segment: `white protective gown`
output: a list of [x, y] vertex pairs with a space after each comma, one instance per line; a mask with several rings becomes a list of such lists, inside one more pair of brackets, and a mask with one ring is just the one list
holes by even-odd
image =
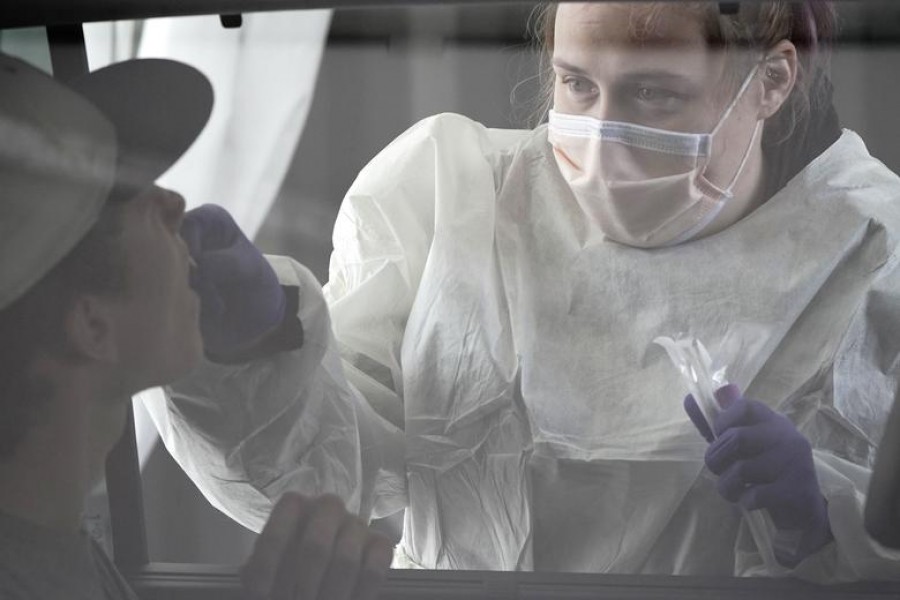
[[862, 505], [876, 445], [898, 384], [900, 364], [899, 178], [868, 154], [860, 137], [849, 131], [760, 209], [719, 234], [666, 249], [636, 249], [608, 241], [586, 220], [553, 161], [544, 126], [532, 131], [492, 131], [460, 115], [441, 115], [418, 123], [379, 154], [362, 172], [346, 196], [335, 227], [330, 280], [323, 293], [307, 269], [285, 258], [271, 259], [283, 283], [298, 285], [306, 341], [302, 349], [235, 368], [210, 365], [170, 390], [170, 403], [151, 407], [168, 447], [214, 504], [250, 528], [260, 529], [274, 499], [286, 489], [338, 493], [362, 516], [384, 516], [406, 507], [402, 550], [412, 563], [428, 568], [565, 570], [593, 572], [740, 575], [786, 573], [766, 558], [772, 550], [751, 535], [738, 510], [719, 496], [702, 462], [705, 444], [682, 410], [684, 387], [664, 351], [651, 342], [659, 335], [693, 334], [730, 366], [730, 381], [790, 417], [812, 442], [835, 541], [800, 564], [794, 574], [821, 581], [900, 576], [900, 557], [876, 546], [862, 530]]

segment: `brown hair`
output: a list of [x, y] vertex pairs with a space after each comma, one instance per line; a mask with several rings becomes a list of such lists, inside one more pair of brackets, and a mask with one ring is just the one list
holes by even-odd
[[[652, 32], [655, 23], [666, 11], [675, 9], [692, 11], [703, 17], [708, 45], [727, 49], [738, 48], [754, 48], [765, 51], [783, 40], [792, 41], [798, 52], [798, 72], [795, 87], [781, 109], [766, 122], [762, 143], [767, 162], [772, 168], [770, 182], [779, 188], [837, 139], [840, 129], [832, 101], [832, 88], [828, 72], [830, 64], [830, 47], [836, 32], [836, 13], [831, 3], [823, 0], [767, 0], [759, 2], [744, 2], [735, 14], [723, 14], [716, 2], [694, 2], [679, 4], [664, 2], [642, 3], [640, 17], [633, 21], [636, 36]], [[541, 103], [539, 120], [543, 119], [552, 102], [553, 76], [550, 61], [554, 46], [556, 4], [546, 4], [538, 8], [533, 17], [532, 33], [541, 49]], [[730, 70], [735, 76], [728, 87], [736, 85], [748, 67]], [[733, 53], [737, 61], [741, 53]]]
[[37, 422], [53, 392], [48, 382], [37, 379], [30, 374], [32, 362], [42, 351], [58, 356], [68, 356], [69, 350], [64, 334], [64, 318], [78, 294], [122, 294], [126, 287], [126, 270], [120, 241], [122, 232], [121, 209], [123, 202], [108, 202], [101, 212], [97, 222], [72, 251], [32, 288], [9, 306], [0, 311], [0, 421], [0, 459], [9, 457], [25, 436], [27, 430]]

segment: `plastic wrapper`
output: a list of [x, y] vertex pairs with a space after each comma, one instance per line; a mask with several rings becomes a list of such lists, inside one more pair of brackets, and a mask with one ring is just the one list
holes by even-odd
[[[715, 397], [715, 391], [729, 383], [727, 364], [712, 356], [701, 341], [691, 336], [682, 335], [672, 338], [663, 336], [655, 338], [653, 342], [664, 348], [673, 364], [679, 372], [689, 392], [694, 398], [709, 426], [710, 431], [716, 436], [714, 425], [717, 416], [722, 409]], [[757, 510], [751, 511], [741, 508], [757, 547], [764, 561], [773, 574], [784, 573], [788, 570], [779, 564], [775, 555], [792, 556], [798, 549], [801, 539], [801, 532], [777, 530], [767, 510]]]

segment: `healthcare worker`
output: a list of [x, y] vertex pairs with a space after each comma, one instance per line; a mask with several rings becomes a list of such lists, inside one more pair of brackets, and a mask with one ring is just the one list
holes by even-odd
[[[441, 115], [419, 122], [375, 157], [349, 189], [337, 220], [329, 281], [323, 293], [309, 271], [285, 257], [265, 262], [222, 212], [209, 207], [188, 215], [184, 232], [199, 269], [203, 333], [220, 358], [170, 389], [169, 403], [152, 407], [170, 450], [215, 503], [249, 527], [260, 527], [272, 500], [287, 488], [339, 494], [364, 518], [406, 511], [398, 564], [453, 569], [516, 569], [702, 575], [793, 575], [823, 582], [899, 575], [900, 561], [865, 535], [861, 510], [872, 460], [898, 381], [900, 347], [885, 324], [900, 319], [900, 179], [868, 154], [861, 138], [837, 125], [826, 68], [827, 46], [836, 18], [827, 2], [747, 2], [733, 12], [714, 3], [559, 4], [545, 10], [543, 40], [552, 73], [550, 122], [531, 131], [494, 131], [460, 115]], [[701, 419], [691, 398], [683, 411], [681, 377], [653, 339], [680, 333], [695, 336], [727, 367], [729, 385], [718, 392], [722, 413], [711, 423]], [[305, 338], [302, 348], [243, 362], [249, 341], [274, 329], [286, 313], [300, 316]], [[277, 282], [297, 288], [283, 298]]]
[[[179, 232], [185, 205], [183, 198], [152, 183], [187, 149], [206, 122], [213, 102], [209, 82], [195, 69], [169, 60], [128, 61], [91, 73], [66, 86], [20, 60], [0, 54], [0, 364], [0, 596], [10, 600], [68, 599], [136, 599], [110, 560], [80, 527], [85, 498], [102, 477], [106, 456], [122, 433], [132, 393], [183, 376], [202, 356], [198, 298], [189, 285], [190, 256]], [[391, 542], [348, 513], [335, 495], [313, 498], [289, 493], [278, 499], [242, 575], [252, 598], [374, 598], [391, 559]]]

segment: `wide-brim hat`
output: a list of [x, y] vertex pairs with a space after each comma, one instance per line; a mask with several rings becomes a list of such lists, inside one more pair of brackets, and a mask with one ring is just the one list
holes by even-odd
[[122, 62], [97, 70], [65, 84], [20, 60], [0, 53], [0, 310], [22, 296], [68, 254], [92, 227], [105, 203], [128, 200], [152, 185], [190, 146], [207, 123], [213, 104], [212, 88], [205, 76], [189, 65], [162, 59], [139, 59]]

